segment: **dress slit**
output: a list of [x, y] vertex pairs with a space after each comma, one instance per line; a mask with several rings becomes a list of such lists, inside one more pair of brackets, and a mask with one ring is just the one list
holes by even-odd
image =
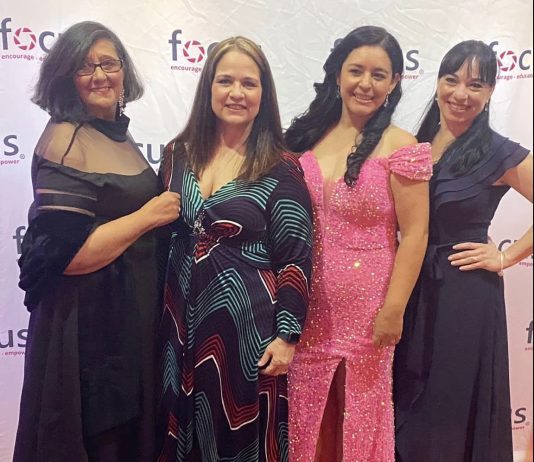
[[346, 360], [342, 359], [338, 364], [329, 387], [328, 396], [321, 421], [319, 436], [317, 443], [315, 457], [315, 462], [332, 462], [331, 453], [336, 455], [335, 461], [340, 462], [343, 460], [343, 436], [344, 430], [343, 425], [345, 410], [346, 374]]

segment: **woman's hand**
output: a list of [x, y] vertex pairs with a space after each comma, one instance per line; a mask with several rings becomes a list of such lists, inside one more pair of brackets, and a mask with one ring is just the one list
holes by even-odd
[[98, 226], [89, 236], [81, 248], [64, 271], [64, 275], [78, 275], [87, 274], [99, 270], [116, 259], [141, 236], [146, 232], [174, 221], [180, 213], [180, 197], [177, 193], [165, 192], [150, 200], [137, 211]]
[[493, 242], [486, 243], [488, 244], [468, 242], [455, 245], [452, 248], [459, 251], [449, 256], [448, 259], [452, 266], [456, 266], [462, 271], [467, 271], [481, 269], [493, 272], [499, 272], [506, 267], [506, 258], [505, 254], [499, 251]]
[[139, 212], [149, 224], [151, 229], [163, 226], [176, 220], [180, 214], [181, 202], [180, 194], [174, 192], [166, 191], [148, 201], [139, 211]]
[[401, 339], [403, 328], [403, 311], [389, 308], [383, 307], [376, 316], [375, 321], [373, 335], [373, 343], [376, 347], [395, 346]]
[[287, 374], [289, 366], [293, 359], [296, 346], [288, 343], [278, 337], [268, 346], [263, 356], [260, 360], [258, 364], [261, 374], [265, 375], [274, 376], [284, 375]]

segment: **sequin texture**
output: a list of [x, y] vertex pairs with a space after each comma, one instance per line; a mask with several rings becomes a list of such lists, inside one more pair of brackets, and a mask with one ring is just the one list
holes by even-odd
[[355, 187], [349, 188], [341, 178], [332, 186], [327, 204], [324, 199], [326, 190], [319, 166], [312, 152], [305, 153], [301, 159], [313, 203], [315, 240], [313, 276], [308, 321], [290, 371], [290, 462], [313, 462], [321, 423], [331, 382], [338, 365], [344, 360], [346, 370], [343, 445], [344, 460], [352, 462], [394, 462], [394, 430], [392, 396], [392, 370], [393, 348], [376, 348], [372, 343], [372, 332], [375, 317], [384, 301], [393, 267], [397, 243], [398, 228], [390, 182], [390, 172], [415, 180], [428, 181], [432, 171], [430, 144], [424, 143], [399, 149], [387, 158], [373, 158], [365, 161]]

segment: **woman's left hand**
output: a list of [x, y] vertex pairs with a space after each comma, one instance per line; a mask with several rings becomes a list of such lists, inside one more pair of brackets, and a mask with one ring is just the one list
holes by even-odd
[[449, 256], [448, 259], [452, 266], [456, 266], [462, 271], [466, 271], [482, 269], [493, 272], [499, 272], [503, 269], [501, 266], [503, 256], [492, 241], [486, 244], [480, 243], [467, 242], [454, 245], [452, 248], [459, 251]]
[[372, 339], [373, 343], [376, 347], [380, 347], [395, 346], [401, 339], [403, 328], [403, 312], [399, 310], [386, 307], [383, 307], [378, 313], [375, 319]]
[[284, 375], [287, 374], [289, 366], [294, 358], [296, 345], [290, 344], [279, 338], [276, 338], [267, 348], [263, 356], [260, 360], [258, 364], [261, 374], [265, 375], [274, 376]]

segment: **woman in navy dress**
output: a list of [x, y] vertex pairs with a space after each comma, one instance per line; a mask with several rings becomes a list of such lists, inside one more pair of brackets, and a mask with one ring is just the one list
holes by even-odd
[[440, 66], [436, 97], [424, 119], [418, 134], [419, 141], [431, 141], [435, 167], [431, 185], [431, 211], [429, 244], [421, 276], [405, 315], [405, 330], [396, 353], [395, 369], [396, 444], [399, 462], [513, 462], [506, 320], [502, 272], [532, 253], [532, 228], [505, 251], [499, 251], [488, 238], [488, 228], [501, 199], [511, 187], [532, 202], [532, 157], [523, 147], [493, 131], [489, 125], [489, 104], [496, 81], [497, 60], [490, 47], [479, 41], [466, 41], [455, 46], [445, 56]]
[[161, 336], [162, 367], [161, 450], [159, 461], [227, 461], [268, 462], [287, 461], [288, 447], [286, 374], [306, 316], [311, 265], [311, 222], [310, 199], [298, 161], [285, 152], [273, 81], [267, 60], [259, 47], [248, 39], [239, 37], [224, 40], [212, 50], [200, 78], [190, 119], [185, 129], [165, 150], [161, 172], [166, 187], [182, 196], [182, 214], [173, 234], [165, 288], [165, 300]]

